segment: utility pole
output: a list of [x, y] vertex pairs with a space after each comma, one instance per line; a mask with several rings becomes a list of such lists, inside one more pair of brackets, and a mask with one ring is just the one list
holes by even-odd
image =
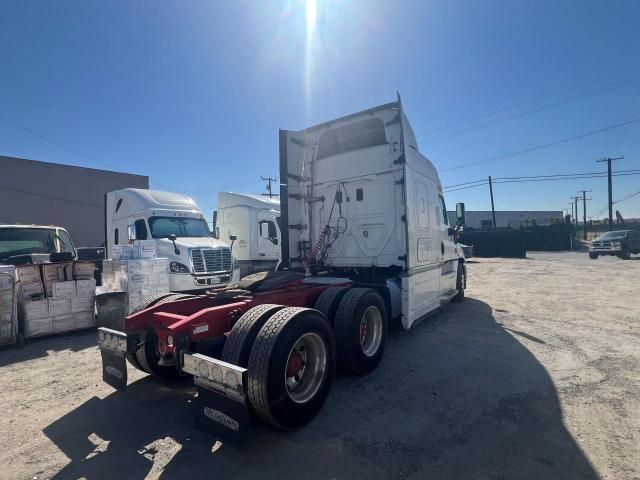
[[613, 220], [612, 203], [613, 205], [612, 196], [612, 173], [611, 162], [617, 160], [623, 159], [624, 157], [622, 154], [622, 156], [614, 158], [609, 157], [596, 160], [597, 163], [606, 162], [608, 167], [608, 223], [609, 223], [608, 227], [609, 231], [613, 230]]
[[587, 225], [586, 220], [587, 222], [586, 209], [586, 202], [587, 200], [591, 200], [591, 198], [586, 198], [586, 193], [591, 191], [582, 190], [581, 193], [582, 193], [583, 209], [583, 239], [587, 241]]
[[567, 203], [571, 206], [570, 214], [570, 218], [572, 225], [575, 219], [574, 214], [574, 202], [572, 201]]
[[571, 196], [573, 197], [569, 197], [573, 200], [573, 204], [575, 208], [575, 212], [574, 216], [576, 229], [576, 233], [577, 233], [578, 223], [579, 225], [578, 207], [578, 203], [581, 198], [582, 197], [576, 196]]
[[495, 232], [496, 228], [496, 221], [494, 203], [494, 199], [492, 187], [492, 177], [490, 176], [489, 175], [488, 180], [490, 189], [491, 205], [492, 213], [493, 229]]
[[262, 180], [267, 182], [266, 189], [267, 187], [269, 197], [272, 198], [273, 194], [272, 193], [272, 182], [276, 182], [276, 178], [266, 177], [266, 178], [262, 176], [261, 177]]

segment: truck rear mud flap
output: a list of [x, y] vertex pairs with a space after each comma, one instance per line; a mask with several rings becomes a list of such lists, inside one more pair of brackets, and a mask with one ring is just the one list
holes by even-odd
[[107, 328], [102, 327], [98, 329], [98, 345], [102, 356], [103, 374], [103, 381], [119, 391], [124, 391], [127, 386], [127, 374], [126, 355], [130, 348], [135, 348], [137, 341], [137, 337], [130, 336], [125, 333]]
[[196, 427], [211, 434], [221, 441], [236, 447], [244, 449], [248, 446], [249, 434], [249, 414], [246, 397], [247, 385], [247, 370], [243, 368], [200, 354], [182, 353], [182, 371], [193, 375], [198, 394], [197, 400]]

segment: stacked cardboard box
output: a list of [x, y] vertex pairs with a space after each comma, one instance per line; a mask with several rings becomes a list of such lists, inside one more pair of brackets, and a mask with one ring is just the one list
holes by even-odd
[[17, 267], [18, 285], [18, 315], [22, 323], [23, 332], [26, 338], [55, 334], [95, 326], [95, 281], [92, 276], [96, 265], [91, 262], [61, 262]]
[[169, 292], [168, 264], [167, 258], [152, 258], [148, 259], [116, 260], [103, 260], [102, 285], [101, 293], [113, 293], [120, 292], [125, 293], [126, 308], [127, 314], [146, 298], [158, 294]]
[[152, 259], [156, 257], [156, 242], [153, 240], [137, 240], [131, 245], [116, 245], [112, 247], [111, 259], [114, 260]]
[[17, 317], [16, 310], [16, 300], [14, 296], [15, 267], [11, 265], [0, 265], [0, 344], [13, 343], [15, 336], [15, 322]]

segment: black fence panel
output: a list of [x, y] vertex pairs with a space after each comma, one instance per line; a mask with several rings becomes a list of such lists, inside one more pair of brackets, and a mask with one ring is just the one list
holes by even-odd
[[571, 238], [574, 233], [573, 226], [565, 224], [556, 224], [547, 226], [533, 226], [524, 229], [525, 250], [529, 251], [562, 251], [571, 249]]
[[575, 233], [573, 225], [555, 224], [547, 226], [531, 226], [518, 229], [508, 229], [492, 231], [466, 230], [460, 233], [459, 242], [473, 247], [474, 256], [485, 257], [526, 258], [526, 251], [562, 251], [571, 249], [571, 238]]
[[500, 230], [496, 231], [464, 231], [460, 233], [459, 242], [464, 244], [473, 246], [473, 255], [479, 257], [495, 257], [518, 258], [526, 258], [525, 239], [524, 232], [520, 230]]

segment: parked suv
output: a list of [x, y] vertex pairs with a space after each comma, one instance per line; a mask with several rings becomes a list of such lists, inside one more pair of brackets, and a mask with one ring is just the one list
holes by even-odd
[[589, 259], [596, 259], [601, 255], [615, 255], [622, 259], [629, 259], [631, 253], [636, 254], [640, 253], [640, 231], [630, 230], [623, 230], [619, 231], [610, 231], [594, 239], [591, 243], [589, 249]]

